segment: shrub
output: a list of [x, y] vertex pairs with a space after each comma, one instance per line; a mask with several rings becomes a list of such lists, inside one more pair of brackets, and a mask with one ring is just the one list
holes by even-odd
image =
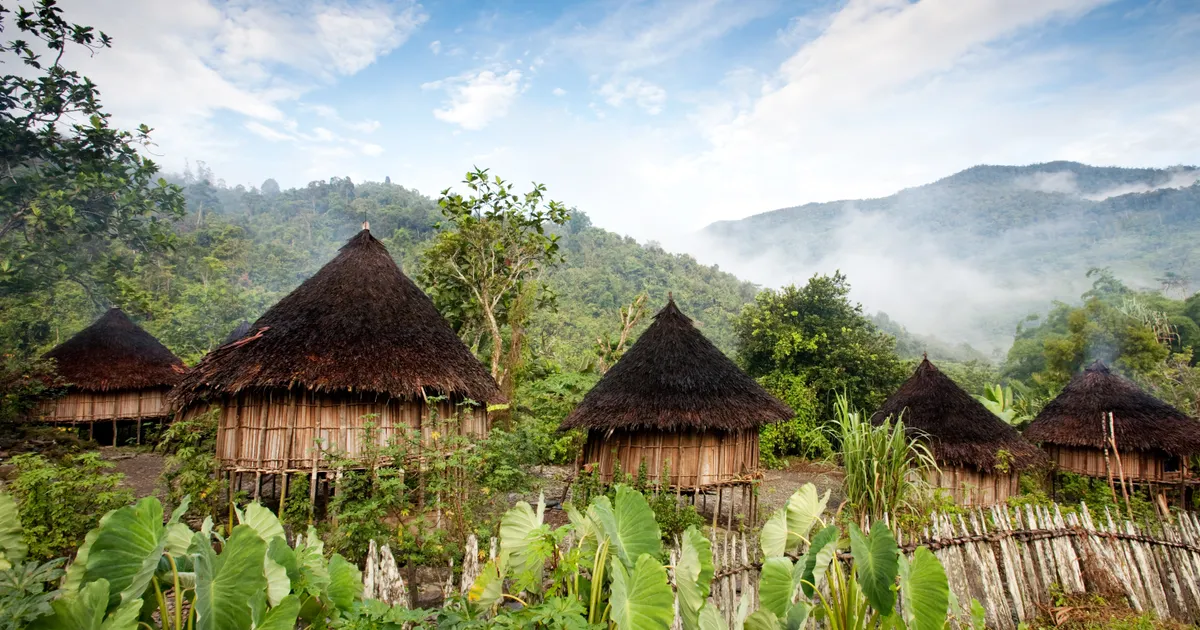
[[579, 430], [560, 432], [559, 425], [600, 378], [595, 373], [566, 372], [551, 374], [543, 378], [522, 383], [517, 389], [514, 398], [516, 402], [514, 409], [515, 423], [513, 431], [522, 451], [526, 454], [530, 464], [552, 464], [563, 465], [572, 463], [583, 444], [586, 434]]
[[60, 464], [36, 454], [17, 455], [11, 460], [18, 472], [10, 487], [18, 500], [18, 509], [31, 558], [45, 560], [69, 554], [81, 544], [87, 532], [98, 524], [101, 517], [108, 512], [133, 502], [134, 497], [130, 490], [119, 487], [124, 475], [111, 472], [112, 464], [101, 460], [96, 452], [64, 457]]
[[768, 468], [779, 468], [786, 466], [788, 457], [796, 456], [806, 459], [824, 459], [832, 455], [833, 448], [825, 431], [818, 421], [820, 410], [814, 391], [798, 376], [774, 373], [760, 379], [760, 383], [770, 392], [784, 402], [796, 412], [796, 416], [786, 421], [763, 426], [760, 431], [760, 455], [762, 465]]
[[169, 455], [160, 480], [170, 504], [178, 506], [186, 495], [191, 497], [189, 516], [202, 519], [207, 516], [218, 517], [222, 509], [221, 498], [222, 484], [219, 475], [220, 466], [215, 454], [216, 437], [219, 411], [215, 409], [189, 420], [176, 420], [164, 432], [159, 442], [160, 451]]

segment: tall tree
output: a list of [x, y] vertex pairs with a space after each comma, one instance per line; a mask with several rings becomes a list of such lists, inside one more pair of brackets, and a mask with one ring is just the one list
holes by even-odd
[[832, 418], [835, 395], [844, 391], [859, 405], [872, 410], [905, 379], [906, 370], [895, 352], [895, 339], [877, 329], [863, 313], [861, 305], [851, 302], [848, 296], [850, 287], [844, 275], [838, 272], [831, 276], [814, 275], [804, 287], [788, 286], [778, 291], [770, 289], [760, 292], [752, 305], [747, 305], [735, 324], [738, 341], [738, 358], [749, 374], [759, 378], [797, 377], [820, 397], [824, 418]]
[[150, 129], [143, 124], [134, 133], [109, 126], [109, 114], [102, 110], [96, 85], [61, 63], [69, 47], [75, 46], [91, 52], [111, 46], [111, 38], [88, 27], [67, 22], [53, 0], [40, 0], [30, 8], [18, 5], [14, 11], [0, 5], [0, 31], [10, 22], [16, 26], [18, 36], [0, 45], [0, 54], [25, 66], [0, 78], [0, 238], [0, 296], [26, 294], [70, 279], [90, 293], [103, 282], [101, 269], [118, 270], [124, 265], [115, 261], [119, 256], [163, 249], [171, 242], [168, 220], [183, 215], [181, 191], [156, 176], [158, 166], [138, 152], [149, 143]]
[[445, 189], [438, 202], [446, 221], [425, 254], [420, 279], [432, 298], [465, 338], [478, 342], [482, 336], [490, 340], [488, 353], [492, 374], [507, 395], [513, 391], [513, 372], [520, 362], [526, 322], [534, 309], [553, 305], [553, 298], [544, 281], [546, 271], [562, 261], [557, 235], [546, 233], [547, 224], [563, 226], [570, 218], [566, 208], [558, 201], [545, 201], [545, 186], [536, 183], [527, 194], [513, 193], [513, 184], [479, 169], [467, 173], [464, 184], [471, 193], [468, 198]]

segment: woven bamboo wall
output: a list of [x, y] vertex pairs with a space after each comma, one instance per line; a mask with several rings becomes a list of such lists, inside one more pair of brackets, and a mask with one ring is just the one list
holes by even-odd
[[149, 388], [137, 390], [121, 390], [104, 392], [71, 390], [64, 397], [44, 402], [38, 412], [43, 421], [57, 423], [86, 423], [105, 420], [127, 420], [164, 417], [169, 413], [165, 401], [165, 396], [169, 388]]
[[[399, 427], [421, 430], [423, 440], [428, 443], [437, 427], [430, 421], [430, 403], [419, 400], [406, 400], [368, 394], [342, 393], [317, 393], [307, 390], [271, 390], [255, 392], [244, 392], [224, 399], [221, 404], [216, 451], [224, 469], [238, 471], [311, 471], [318, 438], [323, 451], [333, 451], [354, 458], [362, 455], [365, 426], [369, 421], [374, 425], [378, 444], [383, 447], [400, 434]], [[437, 417], [445, 419], [460, 413], [462, 418], [457, 430], [468, 436], [485, 437], [490, 427], [486, 410], [481, 408], [458, 408], [451, 400], [436, 402]], [[328, 456], [318, 455], [317, 469], [327, 471]], [[202, 405], [189, 410], [189, 414], [205, 412], [206, 408]], [[369, 419], [362, 417], [370, 414], [377, 416]]]
[[[1118, 472], [1116, 458], [1110, 453], [1108, 467], [1102, 450], [1050, 445], [1045, 449], [1061, 470], [1094, 477], [1107, 478], [1110, 467], [1113, 476], [1117, 478]], [[1162, 453], [1133, 450], [1121, 453], [1121, 467], [1126, 480], [1147, 481], [1166, 481], [1168, 463], [1177, 464], [1174, 468], [1178, 472], [1177, 462]]]
[[598, 471], [605, 482], [611, 481], [614, 470], [614, 461], [619, 461], [622, 471], [628, 474], [636, 474], [642, 461], [645, 461], [651, 478], [657, 482], [665, 462], [670, 461], [670, 478], [667, 485], [688, 488], [693, 488], [734, 481], [758, 470], [759, 458], [759, 437], [756, 429], [730, 432], [718, 431], [622, 431], [590, 430], [584, 450], [584, 464], [597, 464]]
[[1019, 493], [1019, 476], [1017, 472], [1003, 473], [986, 473], [973, 468], [952, 466], [943, 464], [938, 472], [931, 473], [929, 480], [933, 485], [946, 491], [952, 496], [957, 504], [965, 506], [988, 506], [1005, 503], [1008, 497]]

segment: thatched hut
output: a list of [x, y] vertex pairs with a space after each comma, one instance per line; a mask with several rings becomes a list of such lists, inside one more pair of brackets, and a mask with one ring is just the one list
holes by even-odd
[[1113, 372], [1098, 360], [1073, 378], [1058, 397], [1046, 405], [1025, 432], [1025, 438], [1042, 445], [1060, 470], [1101, 478], [1122, 474], [1127, 480], [1145, 483], [1176, 483], [1186, 480], [1186, 466], [1181, 466], [1181, 458], [1200, 454], [1200, 422], [1148, 394], [1131, 381]]
[[111, 426], [111, 443], [117, 446], [119, 424], [134, 423], [136, 440], [140, 444], [143, 421], [164, 421], [169, 415], [166, 393], [179, 382], [186, 370], [183, 362], [155, 338], [129, 319], [119, 308], [112, 308], [92, 324], [45, 354], [45, 358], [54, 360], [56, 372], [68, 386], [64, 396], [46, 401], [40, 409], [40, 419], [53, 423], [87, 424], [90, 436], [108, 443], [107, 436], [96, 436], [96, 423], [101, 422], [101, 432]]
[[[584, 428], [588, 433], [582, 462], [593, 466], [603, 480], [611, 481], [616, 461], [626, 473], [635, 473], [644, 461], [653, 480], [675, 488], [693, 490], [748, 482], [759, 470], [759, 426], [793, 417], [794, 412], [745, 374], [694, 326], [671, 299], [633, 346], [616, 363], [563, 422], [563, 429]], [[669, 462], [670, 479], [660, 480], [662, 468]]]
[[[385, 445], [405, 427], [421, 431], [426, 439], [436, 429], [430, 421], [435, 412], [441, 419], [458, 418], [452, 431], [482, 437], [489, 431], [486, 403], [503, 401], [495, 381], [457, 336], [428, 297], [398, 267], [385, 247], [364, 227], [329, 263], [263, 314], [243, 337], [209, 352], [171, 394], [171, 401], [188, 418], [215, 406], [220, 409], [216, 454], [225, 470], [233, 472], [277, 473], [326, 470], [331, 451], [354, 458], [362, 454], [367, 423], [373, 424], [378, 445]], [[468, 400], [479, 404], [463, 407]]]
[[965, 505], [989, 505], [1002, 502], [1019, 492], [1019, 473], [1027, 468], [1048, 463], [1046, 456], [1034, 445], [1023, 438], [1017, 430], [1000, 419], [933, 365], [926, 356], [907, 381], [887, 399], [872, 419], [877, 423], [888, 417], [902, 419], [908, 434], [926, 443], [939, 467], [930, 482], [950, 493], [958, 503]]

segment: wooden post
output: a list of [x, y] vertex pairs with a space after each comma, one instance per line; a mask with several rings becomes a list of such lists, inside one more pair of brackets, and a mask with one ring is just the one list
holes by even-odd
[[228, 514], [227, 536], [231, 536], [234, 525], [234, 474], [232, 470], [227, 474], [229, 475], [228, 496], [228, 508], [229, 516]]
[[1117, 464], [1120, 481], [1129, 519], [1133, 519], [1129, 494], [1126, 484], [1126, 480], [1124, 475], [1122, 462], [1115, 438], [1115, 432], [1114, 421], [1112, 412], [1108, 412], [1108, 417], [1109, 437]]
[[260, 501], [262, 488], [262, 473], [261, 468], [256, 471], [255, 476], [255, 488], [253, 498], [256, 502]]
[[114, 416], [112, 420], [113, 435], [113, 439], [112, 446], [117, 448], [118, 444], [118, 428], [117, 419], [115, 416], [115, 408], [114, 410]]
[[283, 470], [280, 474], [282, 474], [282, 480], [278, 510], [278, 515], [281, 519], [284, 513], [288, 487], [289, 477], [287, 471]]
[[1109, 436], [1109, 426], [1103, 413], [1101, 417], [1102, 424], [1102, 428], [1105, 439], [1103, 443], [1103, 450], [1106, 472], [1111, 495], [1114, 504], [1117, 503], [1113, 473], [1109, 457], [1109, 447], [1110, 443]]
[[320, 457], [320, 449], [319, 442], [315, 442], [312, 454], [312, 462], [310, 483], [309, 496], [310, 503], [309, 508], [309, 524], [312, 525], [314, 520], [316, 496], [318, 473], [318, 464]]

